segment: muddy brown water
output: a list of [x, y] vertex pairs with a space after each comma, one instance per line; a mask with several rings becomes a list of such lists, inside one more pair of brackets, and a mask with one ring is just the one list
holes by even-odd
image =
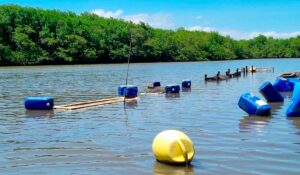
[[[165, 95], [141, 94], [138, 101], [128, 104], [124, 107], [123, 103], [72, 111], [25, 111], [23, 105], [24, 96], [51, 96], [55, 98], [55, 104], [62, 104], [115, 96], [117, 87], [125, 82], [126, 65], [88, 65], [66, 66], [6, 67], [0, 67], [0, 174], [128, 174], [132, 175], [147, 174], [161, 175], [168, 174], [180, 175], [185, 174], [191, 175], [198, 174], [286, 174], [293, 175], [300, 174], [300, 120], [296, 118], [286, 118], [285, 112], [291, 101], [289, 93], [284, 93], [285, 102], [272, 104], [272, 115], [268, 117], [250, 117], [237, 106], [239, 96], [244, 92], [250, 92], [261, 97], [257, 88], [265, 81], [274, 82], [278, 73], [299, 70], [300, 66], [300, 59], [261, 59], [253, 60], [209, 62], [173, 63], [131, 64], [128, 82], [139, 86], [140, 91], [144, 91], [149, 81], [154, 80], [160, 80], [163, 85], [174, 83], [180, 83], [182, 79], [192, 79], [192, 91], [182, 92], [178, 97], [166, 97]], [[196, 154], [190, 168], [169, 166], [156, 162], [153, 156], [151, 147], [152, 141], [156, 134], [167, 129], [175, 129], [183, 131], [192, 139], [195, 146]], [[235, 69], [246, 65], [254, 65], [258, 67], [275, 67], [275, 72], [258, 73], [244, 77], [234, 78], [227, 81], [204, 83], [204, 74], [213, 75], [220, 71], [224, 74], [228, 68]]]

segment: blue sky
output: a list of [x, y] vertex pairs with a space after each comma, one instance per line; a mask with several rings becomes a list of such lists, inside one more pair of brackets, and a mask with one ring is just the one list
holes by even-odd
[[137, 23], [141, 21], [148, 23], [154, 27], [171, 29], [175, 29], [179, 27], [183, 27], [189, 30], [217, 31], [224, 35], [229, 35], [237, 39], [250, 38], [259, 34], [263, 34], [280, 38], [286, 38], [291, 36], [300, 35], [300, 0], [151, 0], [71, 0], [67, 1], [61, 0], [1, 0], [0, 4], [18, 4], [24, 6], [38, 7], [46, 9], [56, 9], [73, 11], [77, 13], [86, 12], [92, 12], [105, 17], [110, 17], [121, 18], [126, 20], [130, 20]]

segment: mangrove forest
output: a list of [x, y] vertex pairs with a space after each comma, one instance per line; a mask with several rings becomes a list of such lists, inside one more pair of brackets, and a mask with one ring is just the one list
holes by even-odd
[[[79, 14], [72, 12], [64, 12], [56, 10], [45, 10], [37, 8], [25, 7], [14, 5], [2, 5], [0, 8], [0, 65], [28, 65], [51, 64], [80, 64], [103, 63], [126, 63], [131, 49], [131, 62], [156, 62], [189, 61], [224, 60], [256, 58], [283, 58], [300, 57], [300, 36], [287, 39], [278, 39], [261, 35], [252, 39], [246, 40], [237, 40], [233, 39], [229, 36], [223, 36], [215, 32], [189, 31], [183, 28], [179, 28], [176, 30], [165, 30], [152, 27], [144, 23], [134, 24], [121, 19], [105, 18], [87, 12]], [[130, 50], [130, 43], [133, 45]]]

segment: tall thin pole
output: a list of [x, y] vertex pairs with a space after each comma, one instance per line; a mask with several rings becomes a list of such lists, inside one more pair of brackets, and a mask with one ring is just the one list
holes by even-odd
[[127, 68], [126, 81], [125, 86], [126, 84], [126, 93], [124, 93], [124, 106], [125, 104], [125, 100], [127, 91], [128, 79], [129, 73], [130, 61], [132, 49], [132, 32], [129, 28], [130, 32], [130, 38], [129, 49], [129, 53], [127, 63]]

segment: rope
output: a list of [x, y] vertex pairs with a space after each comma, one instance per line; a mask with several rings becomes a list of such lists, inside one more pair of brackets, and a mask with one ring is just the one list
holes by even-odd
[[185, 159], [185, 163], [187, 169], [188, 167], [188, 152], [185, 147], [185, 146], [180, 139], [179, 141], [178, 139], [177, 143], [178, 143], [181, 150], [184, 158]]

